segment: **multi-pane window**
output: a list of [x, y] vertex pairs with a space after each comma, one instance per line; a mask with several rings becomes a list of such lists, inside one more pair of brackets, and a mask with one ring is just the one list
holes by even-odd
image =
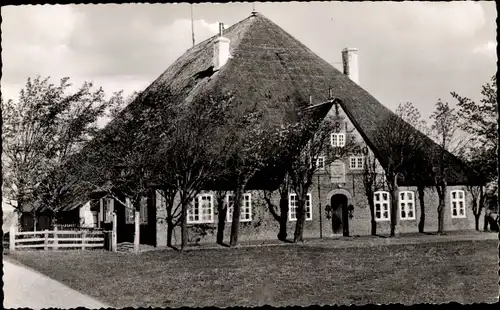
[[349, 168], [352, 169], [363, 169], [364, 165], [364, 157], [362, 156], [350, 156], [349, 161]]
[[214, 213], [213, 199], [213, 195], [207, 194], [201, 194], [196, 197], [188, 210], [187, 223], [213, 223]]
[[104, 216], [103, 221], [106, 223], [110, 223], [113, 221], [114, 203], [114, 199], [112, 198], [104, 198], [103, 201], [103, 212]]
[[378, 191], [374, 193], [375, 218], [378, 221], [383, 221], [390, 220], [389, 204], [390, 200], [389, 197], [389, 193], [385, 191]]
[[129, 198], [126, 198], [125, 214], [126, 224], [133, 224], [134, 222], [134, 209], [131, 202]]
[[[289, 195], [289, 220], [292, 221], [296, 221], [297, 219], [297, 212], [298, 202], [297, 195], [293, 193]], [[312, 207], [311, 194], [309, 193], [308, 192], [307, 197], [305, 204], [306, 216], [306, 220], [312, 220]]]
[[451, 217], [454, 218], [466, 218], [465, 205], [465, 192], [462, 190], [455, 190], [450, 192], [451, 212]]
[[142, 197], [141, 199], [140, 208], [139, 213], [140, 211], [140, 216], [139, 214], [141, 224], [147, 224], [148, 222], [148, 198], [146, 197]]
[[[252, 207], [251, 194], [248, 193], [243, 195], [243, 199], [240, 211], [240, 222], [248, 222], [252, 220]], [[226, 198], [226, 202], [228, 207], [227, 212], [227, 216], [226, 221], [228, 222], [232, 222], [233, 216], [234, 195], [232, 194], [227, 194]]]
[[325, 167], [325, 160], [324, 156], [319, 156], [318, 158], [317, 156], [316, 163], [316, 169], [324, 169]]
[[345, 145], [345, 134], [343, 133], [332, 133], [331, 136], [331, 146], [334, 147], [344, 147]]
[[399, 200], [400, 218], [403, 220], [412, 220], [416, 219], [415, 208], [415, 201], [414, 192], [410, 191], [402, 191], [400, 192], [399, 193]]

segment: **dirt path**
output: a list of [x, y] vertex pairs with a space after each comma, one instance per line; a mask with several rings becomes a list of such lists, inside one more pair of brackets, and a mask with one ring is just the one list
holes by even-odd
[[66, 309], [70, 308], [83, 307], [91, 309], [106, 308], [110, 307], [70, 288], [31, 269], [10, 262], [4, 259], [3, 261], [4, 281], [4, 308], [26, 308], [39, 309], [52, 307]]

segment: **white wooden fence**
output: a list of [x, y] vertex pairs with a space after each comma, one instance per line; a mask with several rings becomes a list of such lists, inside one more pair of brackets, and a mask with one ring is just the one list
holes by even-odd
[[42, 249], [47, 250], [51, 249], [55, 250], [60, 249], [76, 249], [97, 248], [104, 248], [104, 231], [60, 231], [56, 229], [52, 231], [45, 230], [41, 231], [18, 232], [15, 227], [11, 227], [9, 234], [9, 250], [13, 251], [21, 249]]

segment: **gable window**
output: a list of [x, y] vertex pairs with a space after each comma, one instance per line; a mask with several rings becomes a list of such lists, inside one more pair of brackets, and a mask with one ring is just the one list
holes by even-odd
[[450, 192], [451, 212], [452, 212], [451, 217], [454, 218], [466, 218], [465, 205], [465, 192], [462, 190], [455, 190]]
[[126, 224], [133, 224], [134, 222], [134, 209], [130, 200], [130, 198], [126, 198], [125, 214]]
[[[252, 221], [252, 207], [251, 194], [244, 194], [242, 203], [240, 211], [240, 222], [248, 222]], [[234, 195], [232, 194], [227, 194], [226, 197], [226, 202], [228, 207], [226, 221], [228, 222], [232, 222], [233, 216]]]
[[[298, 202], [297, 195], [293, 193], [289, 195], [289, 220], [292, 221], [296, 221], [297, 219], [297, 212]], [[311, 194], [309, 193], [308, 192], [307, 197], [305, 204], [306, 216], [306, 220], [308, 221], [312, 220], [312, 207]]]
[[345, 145], [345, 134], [343, 133], [332, 133], [331, 136], [331, 146], [334, 147], [344, 147]]
[[319, 156], [318, 158], [317, 156], [316, 163], [316, 169], [324, 169], [325, 167], [325, 160], [324, 156]]
[[114, 199], [112, 198], [104, 198], [103, 201], [103, 214], [104, 216], [103, 221], [106, 223], [110, 223], [113, 221], [114, 203]]
[[385, 191], [378, 191], [374, 193], [375, 218], [376, 221], [386, 221], [390, 220], [389, 204], [390, 200], [389, 197], [389, 193]]
[[140, 216], [139, 214], [141, 224], [147, 224], [148, 222], [148, 198], [146, 197], [142, 197], [141, 199], [140, 208], [139, 213], [140, 211]]
[[188, 210], [187, 219], [187, 223], [213, 223], [214, 214], [213, 199], [213, 195], [209, 194], [201, 194], [196, 197]]
[[415, 201], [414, 192], [410, 191], [401, 191], [399, 194], [399, 200], [400, 218], [403, 220], [412, 220], [416, 219], [415, 208]]
[[364, 167], [364, 157], [362, 156], [350, 156], [349, 161], [349, 168], [355, 170], [363, 169]]

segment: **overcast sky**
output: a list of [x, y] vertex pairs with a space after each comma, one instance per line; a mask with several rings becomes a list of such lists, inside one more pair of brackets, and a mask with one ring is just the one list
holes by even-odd
[[[475, 99], [480, 99], [480, 87], [496, 73], [496, 10], [494, 2], [396, 2], [376, 3], [370, 2], [258, 3], [254, 4], [258, 11], [276, 23], [327, 61], [340, 68], [341, 50], [345, 47], [359, 48], [360, 84], [385, 105], [394, 110], [400, 101], [411, 101], [418, 106], [425, 117], [429, 116], [438, 97], [455, 104], [449, 93], [454, 91]], [[2, 7], [2, 58], [3, 70], [1, 88], [4, 98], [15, 98], [28, 76], [52, 76], [55, 83], [60, 77], [69, 76], [77, 86], [86, 80], [103, 87], [107, 94], [122, 89], [127, 93], [145, 88], [156, 78], [191, 45], [190, 4], [122, 4], [116, 5], [16, 6]], [[195, 34], [197, 43], [216, 33], [218, 21], [231, 25], [249, 16], [252, 10], [252, 3], [222, 4], [207, 4], [193, 5]]]

